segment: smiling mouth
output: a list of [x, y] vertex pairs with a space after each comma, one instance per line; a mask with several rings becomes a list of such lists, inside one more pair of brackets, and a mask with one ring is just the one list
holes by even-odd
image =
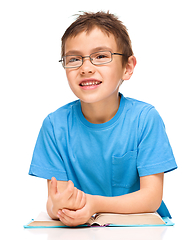
[[103, 82], [96, 80], [87, 80], [89, 81], [84, 81], [79, 84], [81, 86], [92, 86], [101, 84]]

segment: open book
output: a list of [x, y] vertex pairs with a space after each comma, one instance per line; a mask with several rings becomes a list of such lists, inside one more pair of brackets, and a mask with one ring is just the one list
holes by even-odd
[[[132, 214], [122, 214], [102, 213], [98, 213], [91, 217], [88, 222], [83, 225], [78, 226], [80, 227], [93, 226], [145, 226], [170, 226], [174, 225], [170, 220], [169, 218], [161, 218], [159, 214], [157, 213]], [[33, 220], [28, 224], [23, 227], [28, 228], [32, 228], [61, 227], [67, 227], [61, 221], [57, 220], [53, 220], [49, 217], [47, 213], [43, 212], [41, 212], [37, 218]]]

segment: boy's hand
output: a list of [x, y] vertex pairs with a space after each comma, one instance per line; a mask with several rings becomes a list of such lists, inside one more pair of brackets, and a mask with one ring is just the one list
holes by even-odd
[[57, 215], [59, 210], [64, 208], [72, 210], [76, 210], [80, 209], [84, 207], [86, 203], [86, 197], [85, 193], [81, 191], [74, 187], [74, 185], [72, 181], [68, 181], [68, 183], [67, 187], [63, 192], [59, 192], [57, 188], [57, 180], [53, 177], [51, 181], [50, 188], [50, 195], [52, 202], [53, 206], [52, 207], [52, 212], [56, 217]]
[[95, 200], [95, 196], [90, 195], [86, 194], [86, 205], [81, 209], [75, 211], [73, 210], [65, 209], [59, 210], [58, 215], [59, 220], [68, 226], [75, 226], [85, 224], [96, 211], [95, 206], [96, 208]]

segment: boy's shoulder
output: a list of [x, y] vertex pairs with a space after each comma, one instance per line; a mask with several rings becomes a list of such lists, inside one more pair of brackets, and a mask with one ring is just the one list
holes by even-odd
[[75, 100], [75, 101], [68, 103], [60, 107], [54, 111], [49, 114], [49, 116], [55, 116], [60, 115], [67, 114], [72, 111], [72, 109], [78, 105], [79, 104], [79, 100]]
[[125, 97], [125, 101], [126, 105], [127, 108], [132, 109], [137, 111], [141, 111], [145, 110], [149, 111], [150, 109], [154, 108], [154, 106], [146, 102], [138, 100], [133, 98]]
[[160, 116], [158, 112], [154, 106], [146, 102], [142, 101], [132, 98], [126, 97], [125, 100], [125, 109], [124, 114], [126, 118], [131, 120], [136, 121], [137, 119], [142, 123], [145, 121], [153, 121], [158, 118], [160, 118]]
[[79, 103], [79, 100], [77, 100], [72, 102], [71, 102], [59, 108], [47, 115], [48, 116], [44, 119], [45, 125], [47, 121], [48, 122], [53, 124], [51, 125], [57, 125], [59, 126], [65, 124], [70, 121], [74, 118], [74, 114], [76, 114], [75, 108], [76, 109]]

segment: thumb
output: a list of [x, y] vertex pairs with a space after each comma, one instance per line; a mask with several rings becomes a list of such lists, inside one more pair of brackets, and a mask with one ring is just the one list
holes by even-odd
[[50, 189], [50, 193], [52, 197], [54, 195], [58, 192], [57, 187], [57, 181], [55, 177], [52, 177], [51, 182]]

